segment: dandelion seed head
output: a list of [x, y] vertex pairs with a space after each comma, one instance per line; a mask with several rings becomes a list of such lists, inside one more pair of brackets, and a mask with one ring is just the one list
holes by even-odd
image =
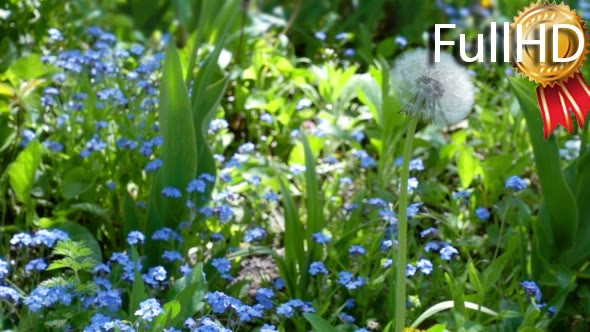
[[429, 55], [427, 49], [419, 48], [405, 53], [395, 62], [392, 72], [392, 87], [408, 113], [420, 116], [427, 121], [432, 121], [440, 126], [456, 124], [464, 119], [472, 109], [475, 99], [475, 89], [468, 71], [459, 65], [449, 53], [441, 53], [441, 61], [437, 63], [430, 63]]

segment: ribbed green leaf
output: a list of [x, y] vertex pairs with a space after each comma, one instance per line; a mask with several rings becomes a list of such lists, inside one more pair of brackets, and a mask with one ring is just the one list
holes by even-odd
[[304, 316], [308, 322], [312, 325], [313, 329], [314, 332], [335, 332], [337, 331], [335, 327], [334, 327], [327, 321], [318, 315], [313, 313], [305, 313]]
[[[278, 177], [282, 195], [282, 203], [284, 211], [285, 227], [284, 237], [285, 253], [285, 259], [288, 272], [291, 276], [295, 277], [307, 272], [306, 260], [304, 248], [304, 231], [299, 217], [297, 208], [289, 190], [279, 173], [275, 171]], [[307, 285], [299, 285], [296, 287], [293, 283], [290, 290], [290, 296], [300, 297], [300, 295]]]
[[[184, 83], [179, 55], [173, 42], [170, 42], [166, 53], [166, 59], [164, 63], [159, 112], [159, 118], [164, 141], [162, 154], [163, 164], [161, 171], [162, 188], [171, 186], [184, 191], [189, 181], [194, 178], [197, 170], [197, 155], [196, 138], [188, 91]], [[180, 220], [186, 203], [183, 199], [171, 198], [162, 198], [163, 205], [160, 213], [166, 225], [174, 228]]]
[[[134, 314], [135, 310], [139, 309], [139, 303], [147, 299], [148, 297], [146, 291], [144, 282], [142, 278], [141, 271], [137, 268], [138, 266], [136, 264], [134, 274], [134, 280], [130, 296], [128, 310], [128, 316], [131, 321], [135, 318]], [[139, 258], [139, 255], [135, 247], [131, 247], [132, 258], [133, 262], [137, 262]]]
[[148, 265], [152, 266], [157, 265], [161, 261], [162, 241], [155, 241], [151, 239], [151, 234], [164, 226], [164, 220], [162, 210], [162, 199], [160, 191], [162, 190], [160, 170], [154, 176], [151, 187], [150, 199], [148, 207], [147, 222], [146, 220], [145, 231], [147, 237], [145, 249], [147, 254]]
[[[219, 20], [219, 32], [214, 50], [207, 58], [203, 67], [199, 69], [198, 73], [194, 79], [192, 99], [193, 110], [192, 109], [196, 141], [197, 155], [199, 162], [197, 169], [196, 176], [206, 173], [216, 176], [216, 167], [214, 158], [207, 141], [207, 132], [209, 123], [227, 87], [228, 82], [228, 78], [224, 77], [217, 79], [215, 73], [218, 72], [218, 60], [221, 52], [225, 44], [226, 37], [231, 26], [229, 22], [233, 22], [233, 19], [237, 14], [239, 6], [234, 0], [227, 2], [225, 8], [220, 12], [219, 16], [229, 15], [229, 20]], [[204, 206], [207, 202], [211, 194], [213, 186], [208, 186], [205, 192], [200, 194], [197, 198], [196, 203], [198, 207]], [[197, 47], [201, 37], [201, 31], [197, 31], [195, 38], [195, 47]], [[189, 66], [194, 64], [194, 58], [196, 51], [192, 52]], [[202, 3], [202, 10], [211, 10], [212, 7]], [[201, 27], [205, 24], [203, 16], [201, 14], [199, 25]], [[189, 70], [190, 75], [192, 72], [192, 66]]]
[[[228, 82], [228, 78], [224, 78], [212, 84], [206, 89], [205, 93], [201, 99], [195, 101], [193, 108], [194, 127], [197, 140], [197, 150], [198, 160], [197, 177], [205, 173], [216, 176], [217, 169], [214, 158], [207, 140], [207, 134], [210, 121], [216, 110], [227, 87]], [[213, 186], [209, 185], [204, 193], [200, 193], [196, 202], [198, 207], [204, 206], [210, 198]]]
[[556, 140], [553, 135], [547, 139], [543, 139], [543, 124], [540, 114], [538, 103], [535, 97], [534, 86], [524, 79], [510, 78], [512, 90], [519, 102], [527, 123], [535, 158], [536, 167], [541, 184], [544, 200], [550, 218], [541, 218], [538, 223], [549, 222], [549, 225], [537, 225], [549, 228], [555, 244], [559, 250], [565, 250], [573, 245], [578, 226], [578, 211], [574, 195], [566, 183], [560, 164], [559, 148]]
[[569, 266], [574, 266], [588, 259], [590, 255], [590, 241], [587, 240], [590, 238], [590, 209], [584, 208], [590, 196], [590, 151], [587, 151], [584, 155], [580, 156], [575, 165], [576, 175], [574, 183], [577, 202], [579, 209], [579, 223], [574, 246], [569, 250], [562, 254], [563, 260]]
[[123, 203], [121, 208], [122, 210], [124, 235], [126, 235], [133, 230], [137, 230], [141, 229], [139, 223], [139, 217], [136, 204], [129, 192], [125, 191], [123, 195]]
[[8, 173], [9, 181], [18, 201], [25, 202], [29, 200], [30, 193], [33, 187], [36, 171], [39, 166], [41, 159], [42, 146], [37, 140], [33, 140], [29, 144], [22, 152], [20, 152], [15, 161], [9, 166]]
[[202, 263], [198, 263], [193, 269], [190, 274], [179, 279], [175, 282], [168, 295], [168, 300], [173, 300], [183, 304], [179, 315], [172, 317], [171, 322], [172, 325], [177, 325], [181, 322], [192, 316], [204, 306], [203, 300], [206, 292], [206, 284], [203, 272]]
[[305, 161], [306, 169], [305, 173], [306, 183], [306, 196], [307, 218], [307, 234], [306, 238], [310, 252], [310, 258], [315, 261], [321, 259], [321, 252], [315, 242], [311, 240], [312, 234], [321, 231], [324, 227], [325, 221], [323, 213], [323, 201], [322, 192], [318, 183], [316, 168], [315, 158], [312, 151], [306, 136], [303, 134], [302, 139], [305, 155]]

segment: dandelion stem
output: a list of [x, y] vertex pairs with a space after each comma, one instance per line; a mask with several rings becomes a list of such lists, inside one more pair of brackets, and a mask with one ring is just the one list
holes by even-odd
[[[413, 140], [419, 118], [418, 116], [412, 116], [408, 126], [403, 155], [403, 162], [401, 172], [401, 179], [399, 208], [398, 229], [398, 247], [396, 265], [396, 281], [395, 304], [395, 320], [396, 332], [403, 332], [405, 327], [406, 301], [406, 276], [405, 272], [407, 251], [407, 216], [408, 194], [409, 165], [412, 154], [412, 148]], [[392, 251], [396, 247], [392, 245]], [[395, 237], [392, 242], [395, 243]]]

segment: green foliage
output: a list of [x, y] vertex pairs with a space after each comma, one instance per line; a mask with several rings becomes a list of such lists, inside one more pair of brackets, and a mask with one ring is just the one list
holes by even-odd
[[544, 198], [537, 223], [534, 228], [533, 251], [533, 272], [537, 279], [546, 284], [558, 289], [554, 294], [552, 302], [559, 306], [566, 305], [565, 300], [570, 292], [575, 291], [577, 284], [575, 274], [579, 269], [585, 269], [584, 261], [590, 256], [590, 252], [585, 239], [590, 228], [590, 221], [587, 217], [584, 200], [586, 183], [587, 176], [583, 166], [588, 154], [581, 154], [578, 159], [572, 161], [571, 165], [563, 169], [560, 161], [558, 144], [555, 136], [551, 136], [546, 140], [542, 138], [542, 121], [538, 114], [538, 108], [531, 85], [523, 80], [512, 79], [511, 84], [513, 91], [520, 103], [529, 128], [535, 159], [535, 163], [539, 177]]
[[[407, 49], [427, 46], [424, 35], [435, 23], [460, 22], [457, 32], [475, 35], [490, 21], [508, 18], [525, 5], [522, 1], [472, 2], [467, 0], [406, 2], [401, 0], [333, 1], [190, 1], [182, 0], [71, 2], [9, 0], [0, 12], [0, 30], [8, 32], [0, 37], [0, 260], [10, 262], [0, 285], [17, 291], [19, 305], [4, 297], [0, 302], [0, 329], [35, 331], [74, 329], [85, 330], [98, 313], [137, 330], [181, 329], [186, 319], [209, 319], [232, 330], [258, 331], [265, 322], [282, 331], [354, 331], [363, 327], [393, 331], [392, 301], [397, 292], [392, 278], [397, 264], [391, 257], [401, 210], [399, 157], [409, 123], [390, 75], [395, 59]], [[544, 141], [532, 84], [506, 77], [504, 65], [468, 64], [478, 91], [474, 113], [464, 122], [446, 129], [419, 122], [409, 161], [417, 162], [408, 174], [415, 186], [408, 198], [408, 263], [418, 271], [407, 277], [407, 324], [429, 331], [495, 331], [584, 330], [590, 311], [589, 264], [590, 213], [584, 207], [590, 188], [590, 130], [578, 131], [573, 138], [559, 131]], [[66, 287], [74, 297], [69, 305], [57, 302], [33, 312], [26, 300], [37, 287]], [[261, 287], [273, 290], [272, 307], [250, 321], [240, 321], [239, 303], [255, 308]], [[58, 241], [53, 249], [35, 242], [37, 232], [63, 229], [72, 241]], [[164, 311], [148, 323], [135, 314], [142, 302], [154, 298]], [[92, 301], [109, 283], [120, 300], [113, 310]], [[209, 293], [220, 291], [233, 298], [226, 312], [214, 312]], [[314, 314], [293, 306], [293, 317], [279, 313], [279, 306], [297, 298], [314, 308]], [[543, 293], [541, 300], [522, 289], [522, 280], [538, 282]], [[505, 187], [511, 175], [523, 177], [528, 188], [518, 191]], [[165, 279], [154, 283], [146, 273], [158, 265], [167, 271]], [[40, 271], [27, 270], [27, 263], [42, 257], [50, 268]], [[459, 252], [447, 260], [435, 246], [450, 245]], [[173, 186], [180, 190], [182, 198], [163, 197], [162, 189]], [[363, 281], [351, 286], [340, 278], [344, 271]], [[146, 239], [130, 245], [127, 236], [140, 230]], [[46, 30], [57, 27], [65, 38], [53, 40]], [[321, 232], [332, 241], [318, 244], [311, 235]], [[313, 262], [325, 265], [327, 272], [309, 272]], [[34, 244], [18, 243], [21, 233], [30, 234]], [[97, 23], [106, 34], [88, 33], [87, 28]], [[163, 250], [180, 254], [180, 259], [163, 259]], [[416, 268], [423, 258], [432, 263], [432, 270]], [[186, 188], [192, 180], [204, 180], [190, 194]], [[59, 58], [82, 67], [65, 69]], [[163, 239], [152, 238], [158, 230]], [[279, 276], [287, 285], [281, 290]]]
[[48, 270], [63, 269], [71, 269], [77, 274], [81, 271], [91, 271], [94, 266], [98, 264], [98, 261], [93, 258], [93, 251], [86, 246], [83, 242], [65, 241], [60, 241], [54, 249], [52, 254], [64, 257], [56, 260], [55, 260], [49, 265]]
[[[159, 113], [159, 118], [164, 141], [162, 158], [163, 164], [160, 176], [161, 181], [159, 187], [153, 186], [154, 195], [160, 195], [161, 188], [171, 187], [184, 189], [197, 172], [197, 149], [195, 132], [191, 112], [191, 106], [187, 88], [184, 83], [180, 59], [174, 44], [170, 43], [166, 52], [166, 61], [164, 65]], [[172, 198], [162, 198], [162, 203], [158, 208], [161, 222], [151, 227], [152, 231], [158, 229], [165, 225], [174, 226], [181, 221], [184, 201]]]
[[40, 164], [41, 159], [42, 147], [38, 141], [33, 141], [28, 147], [19, 154], [14, 162], [9, 166], [8, 173], [10, 184], [18, 200], [23, 203], [26, 203], [30, 201], [30, 194], [34, 184], [36, 171]]

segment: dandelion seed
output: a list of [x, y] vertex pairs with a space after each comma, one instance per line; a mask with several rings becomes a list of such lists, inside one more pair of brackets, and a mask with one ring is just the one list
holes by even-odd
[[420, 48], [404, 53], [396, 62], [392, 71], [392, 86], [395, 90], [400, 100], [405, 106], [404, 110], [411, 114], [420, 116], [426, 121], [432, 121], [439, 125], [453, 125], [463, 120], [472, 109], [475, 99], [475, 89], [468, 72], [455, 61], [451, 54], [441, 53], [441, 61], [437, 63], [430, 63], [427, 49]]

